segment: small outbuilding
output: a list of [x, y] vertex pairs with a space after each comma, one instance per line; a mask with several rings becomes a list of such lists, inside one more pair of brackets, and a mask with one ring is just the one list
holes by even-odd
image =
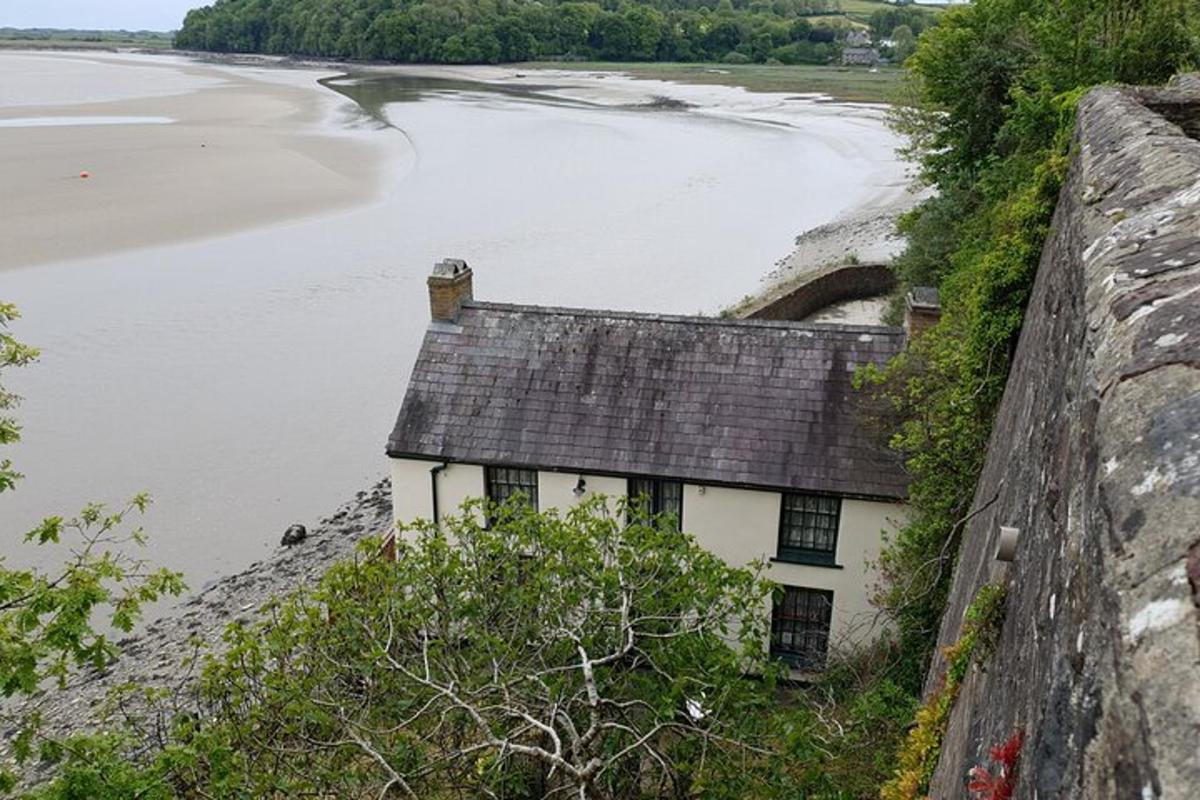
[[842, 51], [841, 61], [843, 65], [851, 65], [876, 66], [880, 64], [882, 60], [880, 53], [872, 47], [845, 47]]

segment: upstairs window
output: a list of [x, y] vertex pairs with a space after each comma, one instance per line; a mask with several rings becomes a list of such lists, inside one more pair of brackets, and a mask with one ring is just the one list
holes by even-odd
[[628, 480], [628, 494], [631, 504], [646, 503], [648, 512], [652, 515], [668, 514], [672, 515], [677, 525], [681, 524], [683, 499], [682, 485], [680, 481], [638, 478]]
[[804, 494], [784, 494], [782, 502], [778, 549], [778, 560], [820, 565], [835, 566], [838, 529], [840, 522], [841, 498]]
[[519, 469], [500, 467], [486, 467], [485, 472], [485, 489], [488, 500], [499, 505], [516, 495], [522, 495], [534, 510], [538, 509], [538, 475], [536, 470]]
[[815, 672], [823, 670], [826, 664], [833, 600], [833, 591], [784, 586], [782, 594], [776, 594], [773, 611], [771, 633], [771, 656], [783, 660], [796, 669], [807, 672]]

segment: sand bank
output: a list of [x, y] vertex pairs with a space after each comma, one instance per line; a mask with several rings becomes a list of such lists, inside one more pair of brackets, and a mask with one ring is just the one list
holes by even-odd
[[346, 101], [315, 83], [323, 73], [295, 72], [274, 76], [182, 60], [99, 54], [36, 54], [3, 51], [0, 60], [6, 84], [0, 108], [0, 269], [26, 266], [222, 234], [368, 201], [377, 193], [384, 151], [377, 145], [328, 127], [328, 119]]
[[[915, 188], [905, 179], [889, 186], [878, 186], [877, 194], [864, 204], [843, 214], [831, 222], [806, 230], [797, 237], [794, 249], [765, 276], [760, 290], [729, 307], [726, 313], [738, 316], [788, 295], [830, 265], [853, 263], [874, 264], [890, 264], [904, 249], [906, 241], [896, 228], [900, 216], [931, 196], [931, 190]], [[809, 317], [804, 321], [863, 325], [882, 324], [890, 302], [890, 297], [843, 301]]]

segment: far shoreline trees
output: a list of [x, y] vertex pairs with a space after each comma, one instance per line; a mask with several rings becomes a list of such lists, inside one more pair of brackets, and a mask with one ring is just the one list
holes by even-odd
[[[841, 40], [853, 25], [839, 14], [838, 0], [763, 0], [735, 5], [728, 0], [657, 0], [649, 3], [613, 2], [483, 2], [479, 0], [222, 0], [190, 12], [176, 38], [176, 47], [221, 52], [242, 52], [414, 63], [507, 63], [542, 59], [632, 61], [825, 64], [838, 57]], [[931, 11], [883, 7], [870, 18], [870, 29], [881, 39], [903, 24], [916, 35], [934, 18]]]

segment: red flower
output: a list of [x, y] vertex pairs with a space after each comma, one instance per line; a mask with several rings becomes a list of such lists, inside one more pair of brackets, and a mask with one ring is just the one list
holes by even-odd
[[1000, 745], [993, 746], [990, 751], [991, 758], [1010, 771], [1014, 768], [1019, 758], [1022, 749], [1024, 737], [1023, 731], [1017, 730], [1007, 741]]
[[991, 759], [1000, 765], [1000, 773], [994, 777], [985, 767], [977, 766], [971, 769], [969, 773], [970, 780], [967, 788], [976, 800], [1012, 800], [1016, 784], [1016, 767], [1023, 745], [1024, 735], [1022, 731], [1018, 731], [1002, 744], [993, 746], [989, 752]]

